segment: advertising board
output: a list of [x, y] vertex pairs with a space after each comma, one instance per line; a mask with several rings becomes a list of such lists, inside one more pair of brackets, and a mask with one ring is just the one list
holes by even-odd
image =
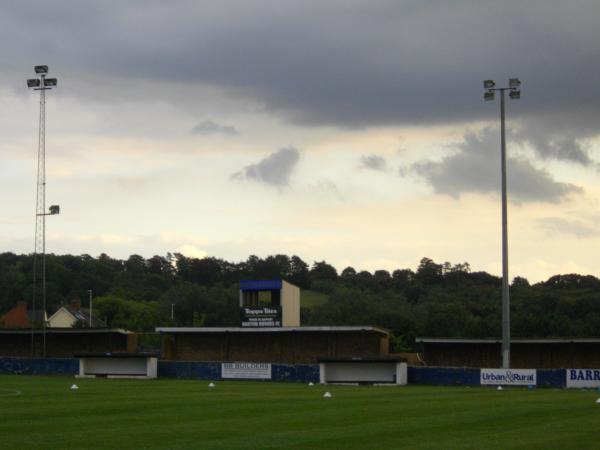
[[271, 379], [271, 363], [257, 363], [235, 362], [231, 363], [222, 363], [221, 371], [223, 379]]
[[480, 369], [480, 385], [490, 385], [521, 386], [536, 385], [536, 369], [507, 369], [485, 368]]
[[241, 307], [241, 326], [244, 327], [258, 328], [263, 327], [281, 327], [281, 307], [267, 307]]
[[600, 369], [566, 369], [566, 388], [596, 388], [600, 387]]

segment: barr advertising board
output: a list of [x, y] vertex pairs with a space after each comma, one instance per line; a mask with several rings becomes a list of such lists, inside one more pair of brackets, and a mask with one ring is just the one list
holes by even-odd
[[600, 369], [566, 369], [566, 388], [595, 388], [600, 387]]
[[241, 307], [241, 326], [244, 327], [258, 328], [263, 327], [281, 327], [281, 307]]
[[482, 368], [480, 371], [480, 385], [504, 385], [509, 386], [513, 385], [517, 386], [522, 385], [520, 386], [536, 385], [536, 369], [506, 369]]
[[222, 378], [227, 379], [271, 379], [271, 363], [257, 363], [235, 362], [231, 363], [222, 363]]

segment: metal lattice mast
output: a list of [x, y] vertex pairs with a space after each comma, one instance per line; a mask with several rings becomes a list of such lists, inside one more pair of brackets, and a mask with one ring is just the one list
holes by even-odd
[[46, 265], [45, 256], [46, 252], [45, 237], [45, 219], [47, 215], [59, 214], [59, 208], [56, 204], [50, 207], [50, 212], [46, 214], [45, 190], [46, 186], [45, 155], [45, 115], [46, 91], [57, 85], [57, 78], [46, 78], [48, 66], [35, 66], [34, 69], [39, 78], [27, 79], [27, 86], [40, 91], [40, 104], [38, 138], [36, 201], [35, 232], [33, 274], [32, 315], [31, 356], [35, 355], [35, 342], [34, 335], [36, 324], [38, 298], [41, 292], [41, 313], [43, 334], [42, 357], [46, 355], [46, 322], [45, 318], [46, 304]]
[[[42, 304], [45, 304], [44, 298], [45, 292], [45, 216], [41, 214], [45, 213], [45, 89], [40, 89], [40, 104], [39, 117], [38, 140], [37, 169], [35, 232], [33, 269], [33, 288], [32, 311], [32, 353], [35, 354], [34, 339], [33, 331], [36, 325], [36, 302], [38, 294], [38, 273], [41, 269], [43, 279], [41, 284], [42, 296]], [[40, 79], [44, 80], [45, 76], [43, 74]]]

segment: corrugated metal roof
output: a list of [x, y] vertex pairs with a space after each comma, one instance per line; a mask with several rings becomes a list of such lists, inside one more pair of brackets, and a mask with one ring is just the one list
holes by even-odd
[[[596, 338], [523, 338], [519, 339], [511, 339], [511, 344], [538, 344], [561, 343], [600, 343], [600, 339]], [[499, 338], [473, 339], [455, 338], [416, 338], [414, 342], [421, 343], [436, 343], [459, 344], [501, 344], [502, 340]]]
[[156, 352], [125, 352], [116, 351], [112, 352], [83, 352], [77, 353], [72, 356], [77, 357], [100, 357], [104, 358], [106, 357], [129, 358], [139, 358], [158, 357], [161, 355]]
[[[121, 329], [92, 328], [56, 328], [46, 327], [46, 334], [104, 334], [109, 333], [128, 334], [132, 334], [132, 332], [127, 330]], [[30, 329], [0, 329], [0, 334], [31, 334], [32, 330]], [[38, 328], [33, 331], [36, 333], [42, 333], [43, 329]]]
[[406, 358], [394, 357], [383, 356], [381, 357], [328, 357], [318, 358], [316, 362], [329, 362], [352, 363], [389, 363], [406, 362], [407, 360]]
[[304, 327], [268, 327], [260, 328], [238, 327], [159, 327], [155, 328], [156, 332], [167, 333], [223, 333], [227, 332], [232, 333], [275, 333], [308, 332], [352, 332], [363, 331], [380, 333], [385, 335], [389, 334], [389, 330], [381, 327], [371, 326], [306, 326]]

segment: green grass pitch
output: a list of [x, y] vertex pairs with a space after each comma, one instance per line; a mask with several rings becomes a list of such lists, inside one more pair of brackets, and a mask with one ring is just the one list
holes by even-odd
[[[508, 388], [501, 391], [485, 388], [410, 386], [400, 387], [309, 386], [305, 384], [261, 382], [217, 382], [215, 388], [208, 388], [208, 381], [188, 380], [136, 380], [76, 379], [68, 377], [12, 376], [0, 376], [0, 449], [327, 449], [585, 449], [600, 448], [600, 404], [595, 403], [600, 393], [595, 391]], [[329, 390], [334, 396], [328, 400], [322, 397]], [[74, 382], [80, 387], [76, 392], [69, 389]]]

